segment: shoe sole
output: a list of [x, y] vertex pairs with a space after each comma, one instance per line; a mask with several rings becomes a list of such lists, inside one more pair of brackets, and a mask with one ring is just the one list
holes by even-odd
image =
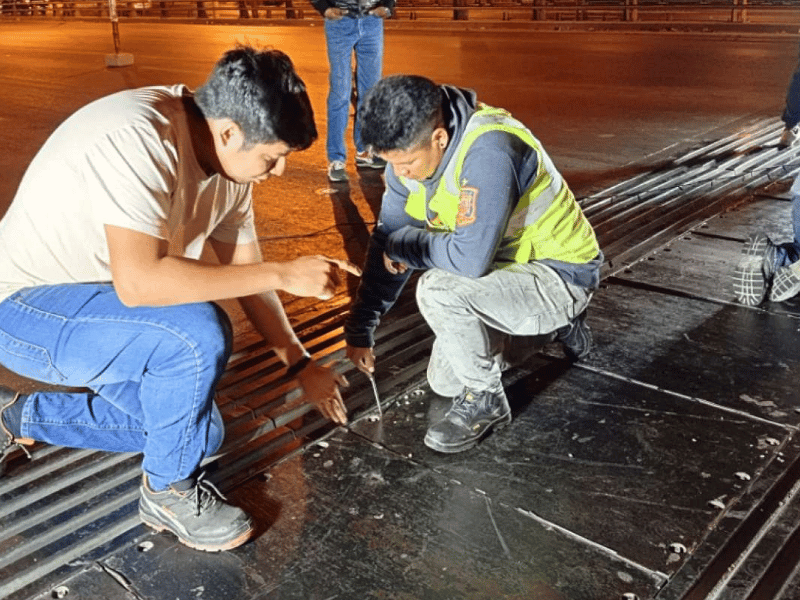
[[800, 277], [789, 267], [784, 267], [777, 271], [773, 279], [772, 289], [770, 293], [770, 300], [777, 302], [782, 302], [796, 296], [800, 291]]
[[742, 257], [733, 274], [733, 288], [737, 301], [744, 305], [755, 306], [764, 301], [767, 293], [767, 279], [772, 273], [764, 273], [765, 259], [771, 243], [765, 234], [756, 234], [749, 237], [742, 249]]
[[459, 453], [470, 449], [474, 447], [491, 432], [495, 431], [499, 431], [511, 423], [512, 419], [511, 411], [490, 423], [479, 436], [470, 440], [456, 444], [442, 444], [431, 438], [426, 434], [424, 440], [424, 444], [433, 450], [443, 453]]
[[183, 544], [194, 549], [207, 552], [219, 552], [233, 549], [247, 542], [253, 534], [254, 528], [251, 521], [247, 530], [235, 538], [221, 544], [202, 544], [185, 538], [175, 532], [170, 526], [159, 520], [157, 516], [147, 513], [145, 508], [140, 505], [139, 517], [144, 524], [158, 532], [168, 531], [174, 535]]
[[370, 163], [364, 163], [356, 161], [356, 167], [359, 168], [366, 168], [378, 170], [378, 169], [382, 170], [385, 169], [386, 164], [382, 165], [378, 165]]

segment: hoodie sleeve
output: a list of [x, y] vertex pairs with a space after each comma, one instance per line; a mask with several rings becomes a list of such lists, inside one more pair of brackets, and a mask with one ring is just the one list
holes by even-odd
[[378, 223], [371, 236], [365, 265], [355, 301], [345, 321], [344, 329], [346, 342], [351, 346], [370, 348], [374, 346], [374, 333], [382, 317], [394, 304], [412, 273], [410, 269], [403, 274], [393, 275], [386, 270], [383, 259], [387, 236], [404, 227], [421, 227], [425, 225], [411, 217], [404, 211], [409, 192], [397, 181], [389, 167], [386, 177], [387, 185], [382, 201], [382, 205]]
[[473, 144], [467, 153], [461, 173], [460, 198], [455, 230], [449, 233], [431, 232], [411, 226], [405, 226], [387, 234], [386, 251], [389, 257], [415, 268], [440, 268], [459, 275], [475, 278], [487, 274], [491, 269], [496, 251], [504, 235], [510, 216], [520, 197], [520, 169], [524, 163], [527, 170], [535, 167], [535, 152], [531, 155], [528, 147], [514, 135], [498, 131], [484, 133]]

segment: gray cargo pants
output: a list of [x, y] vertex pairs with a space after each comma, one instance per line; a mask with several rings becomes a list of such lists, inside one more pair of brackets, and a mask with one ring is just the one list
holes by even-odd
[[480, 278], [470, 278], [453, 274], [441, 269], [432, 269], [423, 274], [418, 283], [416, 294], [420, 311], [435, 334], [435, 339], [427, 373], [429, 384], [435, 393], [445, 396], [455, 396], [465, 387], [475, 391], [496, 390], [501, 386], [501, 366], [495, 356], [507, 336], [534, 336], [551, 333], [567, 324], [586, 308], [593, 291], [565, 282], [552, 268], [540, 263], [532, 262], [507, 269], [494, 271]]

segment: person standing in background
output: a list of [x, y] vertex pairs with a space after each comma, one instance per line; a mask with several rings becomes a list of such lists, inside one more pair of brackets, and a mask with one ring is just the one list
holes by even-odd
[[[325, 32], [329, 65], [329, 91], [327, 99], [327, 133], [326, 150], [328, 163], [327, 174], [331, 182], [343, 182], [349, 180], [346, 170], [347, 154], [345, 140], [352, 86], [352, 57], [354, 51], [356, 58], [356, 89], [358, 110], [367, 91], [381, 79], [384, 41], [383, 30], [383, 19], [391, 17], [396, 0], [312, 0], [312, 4], [325, 20]], [[357, 167], [384, 169], [386, 162], [366, 151], [360, 137], [360, 125], [357, 118], [354, 122], [353, 137], [356, 152], [355, 162]]]

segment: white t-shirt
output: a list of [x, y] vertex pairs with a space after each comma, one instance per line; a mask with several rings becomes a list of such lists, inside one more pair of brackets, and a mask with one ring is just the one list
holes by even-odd
[[234, 183], [219, 175], [208, 176], [200, 166], [193, 151], [184, 99], [192, 93], [183, 85], [167, 87], [151, 87], [120, 92], [92, 102], [71, 116], [55, 130], [28, 167], [12, 204], [0, 224], [0, 301], [23, 287], [65, 283], [109, 282], [111, 278], [108, 249], [104, 228], [107, 223], [169, 240], [170, 254], [198, 259], [208, 238], [241, 245], [256, 240], [252, 203], [252, 185]]

